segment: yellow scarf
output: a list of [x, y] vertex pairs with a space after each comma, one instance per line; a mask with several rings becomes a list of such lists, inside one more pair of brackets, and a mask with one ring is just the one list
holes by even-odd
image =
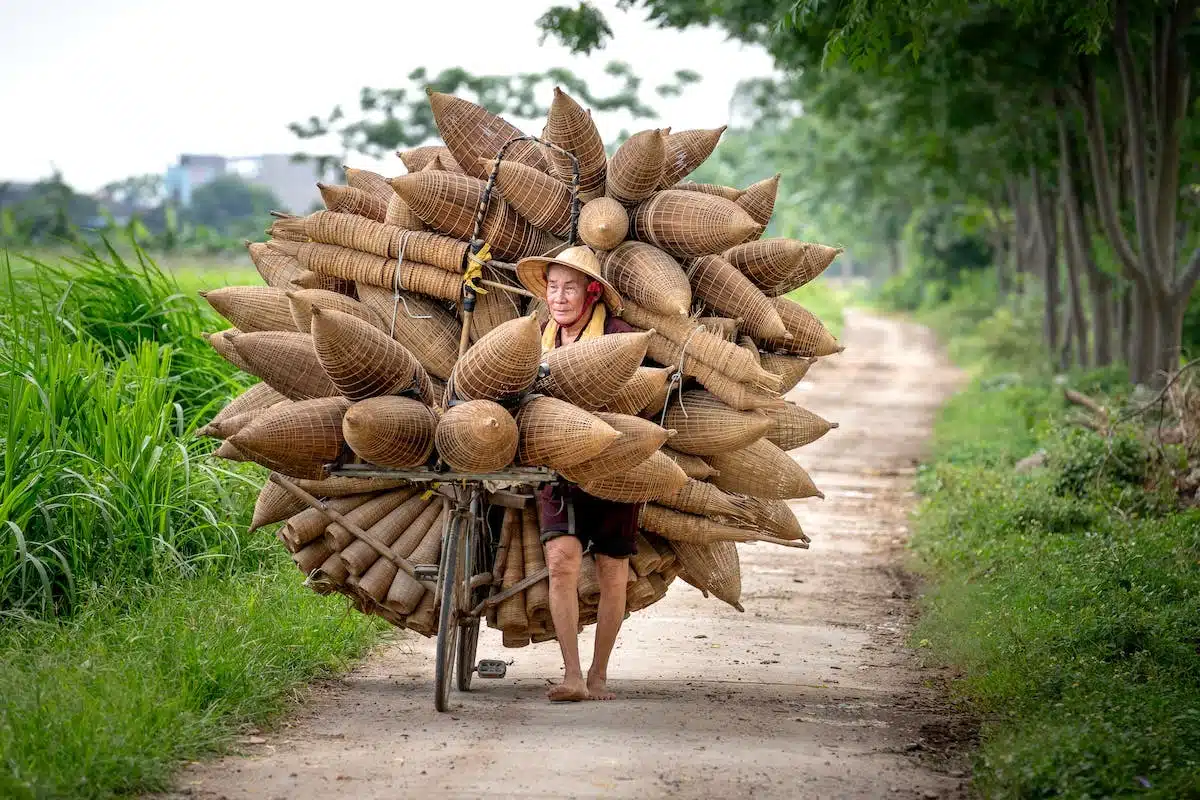
[[[604, 335], [604, 330], [607, 316], [606, 307], [601, 303], [596, 303], [590, 320], [576, 341], [580, 342], [598, 338]], [[560, 328], [558, 324], [551, 318], [543, 332], [541, 342], [543, 353], [550, 351], [556, 347]]]

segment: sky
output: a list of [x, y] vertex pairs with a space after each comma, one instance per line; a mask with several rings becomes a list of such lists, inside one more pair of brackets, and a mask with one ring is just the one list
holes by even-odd
[[[739, 80], [773, 74], [770, 58], [760, 49], [730, 41], [717, 29], [659, 30], [644, 20], [644, 11], [617, 11], [614, 0], [591, 0], [607, 14], [615, 38], [602, 53], [575, 57], [554, 41], [539, 45], [535, 21], [551, 4], [573, 4], [574, 0], [292, 0], [285, 2], [206, 0], [202, 3], [167, 0], [0, 0], [0, 110], [5, 120], [0, 139], [0, 180], [32, 181], [49, 176], [56, 167], [77, 190], [93, 191], [110, 181], [141, 173], [161, 173], [184, 152], [240, 156], [322, 149], [289, 133], [287, 123], [325, 114], [337, 104], [352, 112], [361, 87], [389, 88], [409, 85], [405, 76], [422, 65], [432, 74], [457, 65], [477, 74], [503, 74], [566, 67], [587, 79], [594, 94], [615, 87], [602, 71], [609, 60], [627, 61], [644, 80], [642, 98], [660, 112], [660, 120], [632, 122], [626, 114], [595, 115], [602, 134], [609, 141], [621, 131], [670, 125], [674, 130], [717, 127], [729, 121], [729, 101]], [[651, 90], [679, 69], [694, 69], [703, 79], [678, 98], [658, 98]], [[404, 171], [398, 160], [379, 162], [351, 154], [346, 163], [395, 175]]]

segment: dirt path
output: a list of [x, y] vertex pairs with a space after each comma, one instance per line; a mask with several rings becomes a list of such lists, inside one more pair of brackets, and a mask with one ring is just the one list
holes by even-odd
[[[937, 355], [931, 333], [916, 326], [850, 312], [845, 330], [846, 353], [819, 363], [790, 397], [842, 427], [795, 454], [828, 498], [792, 504], [813, 541], [810, 551], [743, 545], [744, 615], [678, 582], [663, 601], [627, 620], [610, 671], [620, 702], [554, 706], [542, 699], [547, 680], [561, 674], [554, 643], [505, 651], [496, 632], [484, 629], [479, 656], [512, 659], [508, 679], [476, 682], [476, 692], [454, 695], [455, 711], [438, 715], [432, 708], [433, 642], [411, 638], [386, 649], [342, 681], [316, 689], [300, 713], [274, 734], [246, 740], [242, 755], [187, 769], [178, 779], [179, 795], [206, 798], [391, 798], [403, 796], [583, 797], [955, 797], [963, 793], [963, 774], [938, 754], [958, 728], [939, 691], [938, 673], [922, 669], [904, 639], [912, 614], [909, 585], [901, 568], [912, 472], [936, 410], [959, 378]], [[586, 633], [580, 648], [591, 653]]]

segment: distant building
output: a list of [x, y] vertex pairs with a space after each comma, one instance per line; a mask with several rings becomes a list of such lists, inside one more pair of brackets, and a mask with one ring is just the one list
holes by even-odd
[[178, 163], [169, 167], [164, 177], [164, 185], [168, 196], [175, 198], [181, 206], [187, 207], [196, 188], [222, 175], [236, 174], [249, 183], [267, 188], [279, 198], [283, 211], [300, 214], [306, 213], [322, 200], [315, 183], [328, 178], [318, 172], [316, 161], [295, 161], [290, 154], [270, 154], [246, 157], [229, 157], [214, 155], [182, 154]]

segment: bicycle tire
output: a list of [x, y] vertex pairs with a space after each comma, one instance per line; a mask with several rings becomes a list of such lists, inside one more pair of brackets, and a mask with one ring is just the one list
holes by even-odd
[[[456, 682], [457, 690], [465, 692], [470, 691], [475, 670], [480, 624], [480, 619], [477, 617], [460, 623], [458, 646]], [[482, 597], [482, 592], [477, 589], [473, 593], [468, 590], [470, 579], [486, 564], [484, 555], [487, 544], [485, 540], [485, 529], [481, 519], [473, 518], [471, 527], [472, 531], [464, 556], [464, 593], [469, 599], [466, 605], [473, 609]]]
[[436, 650], [434, 705], [438, 712], [448, 711], [450, 690], [455, 662], [456, 645], [459, 631], [456, 597], [459, 536], [463, 519], [457, 511], [451, 518], [450, 526], [443, 545], [439, 576], [441, 592], [440, 597], [439, 622]]

